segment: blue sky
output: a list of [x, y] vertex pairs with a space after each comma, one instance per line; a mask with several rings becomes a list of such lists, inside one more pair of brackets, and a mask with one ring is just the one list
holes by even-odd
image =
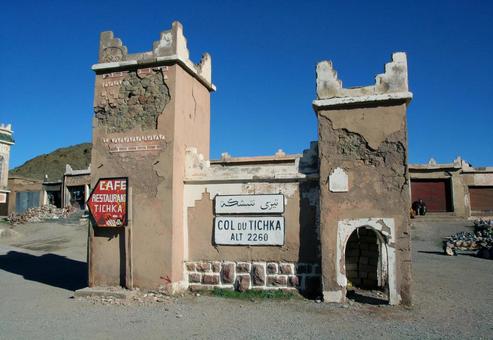
[[371, 85], [393, 51], [405, 51], [408, 55], [410, 88], [415, 97], [408, 110], [409, 142], [409, 161], [413, 163], [427, 162], [431, 156], [439, 162], [451, 162], [458, 154], [476, 166], [493, 165], [493, 122], [492, 105], [488, 100], [493, 92], [493, 1], [185, 1], [17, 1], [2, 2], [0, 13], [0, 122], [14, 124], [16, 144], [12, 150], [11, 167], [17, 166], [31, 158], [61, 147], [90, 141], [94, 78], [90, 68], [97, 60], [99, 31], [112, 30], [128, 47], [130, 53], [150, 50], [153, 41], [177, 19], [183, 24], [192, 58], [196, 63], [205, 50], [212, 55], [213, 79], [218, 91], [212, 94], [211, 119], [211, 159], [219, 158], [221, 152], [227, 151], [234, 156], [269, 155], [281, 148], [289, 153], [299, 153], [317, 138], [316, 119], [310, 104], [315, 97], [315, 65], [319, 60], [331, 59], [345, 87]]

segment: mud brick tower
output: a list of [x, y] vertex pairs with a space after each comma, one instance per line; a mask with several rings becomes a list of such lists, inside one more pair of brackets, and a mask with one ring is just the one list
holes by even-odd
[[162, 32], [150, 51], [130, 55], [121, 40], [114, 37], [112, 32], [103, 32], [100, 37], [99, 63], [93, 66], [96, 77], [94, 103], [92, 169], [92, 186], [100, 177], [127, 177], [132, 191], [129, 216], [132, 224], [132, 244], [130, 249], [125, 236], [126, 228], [105, 228], [91, 227], [89, 241], [89, 286], [124, 286], [129, 273], [128, 257], [132, 248], [132, 281], [134, 286], [144, 288], [154, 288], [165, 285], [174, 290], [185, 284], [183, 280], [183, 250], [184, 246], [183, 223], [183, 180], [185, 164], [185, 150], [187, 146], [195, 146], [203, 155], [209, 155], [210, 135], [210, 94], [214, 89], [211, 80], [211, 60], [209, 54], [204, 54], [199, 64], [191, 63], [181, 23], [173, 22], [171, 30]]
[[322, 61], [317, 66], [317, 99], [312, 103], [318, 119], [320, 175], [320, 224], [321, 254], [324, 300], [330, 302], [344, 302], [348, 284], [369, 288], [383, 288], [388, 292], [390, 304], [410, 303], [411, 262], [408, 212], [410, 201], [407, 161], [407, 140], [406, 109], [413, 95], [408, 90], [407, 62], [405, 53], [394, 53], [391, 61], [385, 65], [385, 73], [377, 75], [375, 85], [349, 89], [343, 88], [330, 61]]

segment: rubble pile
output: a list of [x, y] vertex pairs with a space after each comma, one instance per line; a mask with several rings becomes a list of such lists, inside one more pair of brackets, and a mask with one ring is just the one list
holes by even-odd
[[68, 206], [64, 208], [58, 208], [53, 205], [45, 205], [41, 207], [31, 208], [20, 214], [13, 213], [9, 215], [7, 219], [10, 224], [20, 224], [36, 222], [40, 222], [44, 220], [64, 219], [71, 215], [76, 210], [72, 206]]
[[[173, 303], [176, 300], [165, 291], [160, 289], [156, 290], [142, 291], [138, 288], [130, 290], [118, 287], [106, 287], [103, 289], [108, 291], [108, 294], [102, 295], [93, 295], [78, 298], [79, 301], [87, 301], [93, 304], [114, 305], [121, 305], [125, 306], [134, 305], [151, 305], [156, 303], [169, 304]], [[113, 292], [124, 292], [121, 295], [125, 296], [125, 298], [119, 297], [117, 295], [111, 294]]]
[[477, 256], [484, 258], [489, 258], [493, 259], [493, 220], [483, 220], [482, 219], [474, 221], [475, 228], [474, 232], [459, 232], [444, 239], [443, 243], [443, 247], [445, 254], [450, 256], [457, 255], [457, 251], [477, 251]]

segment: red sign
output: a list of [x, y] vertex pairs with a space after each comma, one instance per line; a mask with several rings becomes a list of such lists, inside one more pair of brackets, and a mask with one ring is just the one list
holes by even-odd
[[91, 215], [97, 227], [121, 227], [127, 225], [128, 180], [128, 178], [100, 178], [91, 193], [87, 203]]

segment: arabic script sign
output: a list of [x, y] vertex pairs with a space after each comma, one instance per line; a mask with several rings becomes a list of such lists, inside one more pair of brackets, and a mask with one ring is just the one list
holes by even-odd
[[92, 217], [97, 227], [121, 227], [127, 225], [127, 209], [128, 195], [127, 191], [128, 185], [128, 178], [103, 178], [99, 179], [88, 200], [87, 204]]
[[284, 196], [281, 194], [267, 194], [263, 195], [218, 195], [215, 199], [215, 214], [233, 214], [268, 213], [274, 213], [278, 214], [284, 212]]
[[215, 218], [214, 225], [214, 242], [218, 245], [284, 245], [284, 218], [277, 216], [220, 216]]

